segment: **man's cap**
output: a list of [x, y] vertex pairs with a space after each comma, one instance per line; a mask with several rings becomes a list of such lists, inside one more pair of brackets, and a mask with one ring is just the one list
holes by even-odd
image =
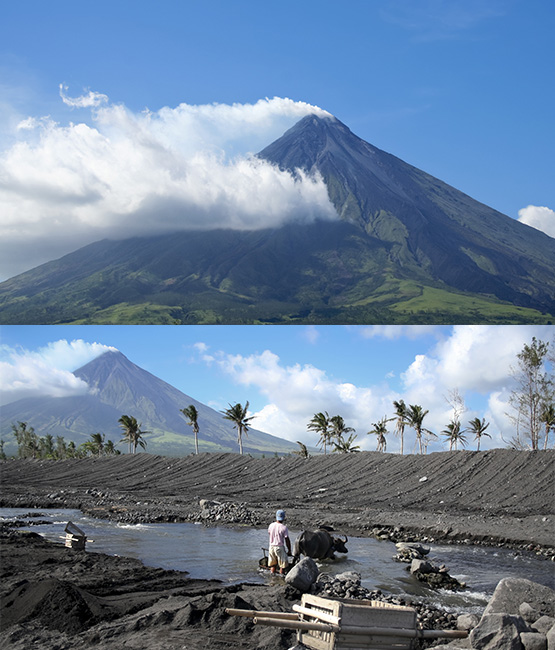
[[277, 510], [276, 515], [276, 520], [281, 521], [283, 521], [285, 518], [285, 511], [280, 509], [281, 510]]

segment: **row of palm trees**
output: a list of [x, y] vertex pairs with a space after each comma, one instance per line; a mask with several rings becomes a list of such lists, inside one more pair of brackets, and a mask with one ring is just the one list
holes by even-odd
[[[12, 431], [18, 445], [18, 456], [22, 458], [43, 458], [60, 459], [74, 457], [109, 455], [119, 452], [111, 440], [106, 441], [104, 434], [99, 433], [91, 434], [90, 439], [77, 447], [73, 441], [66, 443], [62, 436], [55, 438], [50, 433], [43, 437], [38, 436], [32, 427], [23, 422], [12, 425]], [[122, 433], [122, 442], [127, 443], [129, 453], [136, 454], [138, 447], [146, 448], [147, 443], [143, 436], [151, 432], [142, 429], [142, 425], [134, 416], [122, 415], [118, 420]], [[247, 416], [249, 405], [248, 400], [244, 406], [238, 403], [222, 411], [224, 419], [232, 421], [237, 431], [237, 440], [241, 454], [243, 454], [243, 435], [247, 435], [250, 423], [254, 416]], [[199, 454], [198, 435], [200, 430], [198, 422], [199, 414], [197, 409], [193, 404], [179, 410], [187, 419], [187, 424], [191, 426], [193, 430], [195, 443], [195, 453]], [[3, 441], [0, 441], [0, 459], [4, 458]]]
[[[403, 400], [393, 401], [396, 417], [391, 419], [396, 422], [395, 434], [400, 437], [400, 454], [404, 453], [404, 431], [407, 426], [413, 429], [416, 435], [416, 444], [421, 454], [426, 452], [431, 438], [437, 438], [436, 434], [423, 426], [424, 417], [428, 414], [429, 410], [423, 410], [420, 405], [411, 405], [407, 406]], [[490, 423], [476, 417], [469, 421], [467, 430], [463, 428], [458, 414], [456, 414], [441, 433], [449, 443], [449, 450], [458, 449], [459, 444], [464, 447], [467, 443], [465, 432], [473, 434], [477, 444], [477, 450], [479, 451], [482, 436], [492, 437], [486, 431]]]
[[[49, 434], [42, 438], [36, 435], [32, 427], [28, 427], [26, 423], [11, 426], [18, 445], [19, 457], [44, 458], [63, 458], [87, 455], [106, 455], [118, 453], [112, 441], [106, 441], [103, 433], [92, 434], [89, 440], [78, 447], [72, 441], [67, 444], [60, 435], [56, 440]], [[392, 418], [384, 417], [373, 424], [367, 434], [377, 436], [377, 451], [385, 452], [387, 447], [388, 423], [395, 422], [395, 433], [400, 439], [400, 454], [404, 453], [406, 427], [414, 430], [416, 438], [414, 452], [425, 454], [431, 439], [439, 437], [424, 426], [424, 419], [429, 412], [418, 405], [407, 405], [403, 400], [393, 401], [396, 416]], [[326, 411], [316, 413], [307, 425], [307, 429], [319, 434], [318, 444], [327, 455], [328, 448], [337, 453], [350, 453], [360, 451], [360, 446], [355, 444], [356, 437], [354, 428], [347, 426], [341, 415], [330, 416]], [[490, 423], [476, 417], [469, 421], [467, 429], [463, 427], [457, 412], [441, 433], [449, 444], [449, 450], [467, 446], [466, 432], [473, 435], [479, 452], [482, 436], [492, 437], [486, 432]], [[248, 416], [249, 401], [244, 404], [237, 403], [222, 411], [223, 418], [232, 422], [237, 431], [237, 438], [240, 454], [243, 455], [243, 435], [247, 435], [253, 416]], [[122, 415], [118, 422], [123, 431], [123, 441], [128, 444], [129, 453], [136, 453], [138, 447], [145, 448], [147, 444], [143, 436], [148, 433], [134, 416]], [[193, 404], [179, 410], [186, 418], [194, 433], [195, 453], [199, 453], [199, 412]], [[551, 411], [541, 415], [546, 427], [545, 438], [546, 442], [550, 430], [555, 426], [555, 411], [551, 403]], [[298, 442], [301, 450], [295, 453], [307, 456], [309, 452], [305, 444]], [[0, 441], [0, 458], [3, 454], [3, 441]]]
[[[32, 427], [25, 422], [12, 423], [12, 432], [18, 446], [18, 458], [24, 458], [61, 460], [71, 458], [82, 458], [89, 455], [96, 456], [117, 454], [121, 453], [116, 448], [113, 441], [105, 439], [105, 435], [100, 433], [91, 434], [89, 439], [80, 445], [76, 445], [74, 441], [66, 441], [63, 436], [54, 436], [50, 434], [39, 436]], [[0, 459], [4, 461], [7, 457], [4, 451], [4, 441], [0, 439]]]
[[[408, 405], [402, 400], [392, 402], [395, 408], [395, 417], [391, 418], [384, 417], [377, 422], [372, 423], [372, 428], [366, 433], [377, 437], [377, 451], [385, 452], [387, 447], [388, 423], [395, 422], [395, 434], [400, 438], [400, 454], [404, 453], [406, 427], [414, 430], [416, 439], [414, 453], [417, 449], [420, 454], [427, 453], [428, 445], [433, 438], [437, 438], [436, 434], [424, 426], [424, 419], [429, 412], [418, 405]], [[348, 427], [340, 415], [330, 417], [328, 412], [319, 412], [314, 415], [307, 425], [307, 429], [319, 434], [317, 445], [321, 447], [326, 455], [329, 447], [333, 452], [348, 453], [361, 451], [359, 445], [355, 445], [356, 436], [352, 427]], [[486, 436], [491, 437], [486, 431], [490, 424], [483, 419], [473, 418], [464, 429], [458, 417], [454, 417], [441, 433], [449, 443], [449, 450], [457, 449], [460, 444], [463, 448], [467, 443], [465, 432], [471, 433], [477, 441], [477, 449], [479, 452], [481, 437]], [[301, 448], [300, 455], [304, 454], [305, 447], [302, 443], [298, 442]]]
[[[323, 448], [324, 454], [327, 454], [328, 447], [332, 447], [332, 451], [336, 451], [344, 453], [359, 451], [359, 446], [354, 444], [355, 437], [353, 428], [347, 426], [342, 416], [336, 415], [330, 417], [327, 411], [316, 413], [307, 425], [307, 429], [316, 433], [320, 436], [317, 444]], [[344, 437], [349, 433], [349, 437]]]

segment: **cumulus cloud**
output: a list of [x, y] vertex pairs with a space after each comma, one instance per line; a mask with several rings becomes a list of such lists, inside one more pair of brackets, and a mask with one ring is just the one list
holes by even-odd
[[[509, 409], [508, 398], [512, 384], [512, 370], [516, 365], [517, 354], [521, 351], [525, 343], [529, 344], [533, 336], [549, 342], [553, 335], [553, 326], [454, 326], [450, 332], [425, 354], [416, 355], [414, 360], [403, 374], [405, 401], [420, 404], [429, 409], [428, 426], [435, 431], [442, 431], [450, 418], [450, 409], [446, 407], [446, 398], [452, 390], [457, 390], [462, 394], [481, 394], [488, 402], [487, 416], [493, 419], [493, 426], [498, 432], [509, 431], [508, 420], [505, 414]], [[465, 414], [465, 421], [474, 417], [483, 418], [484, 414], [470, 412]], [[497, 441], [502, 445], [499, 435]]]
[[82, 340], [60, 340], [33, 351], [0, 346], [0, 402], [6, 404], [23, 398], [44, 396], [59, 397], [87, 394], [89, 387], [85, 382], [73, 375], [72, 371], [84, 365], [105, 352], [115, 348], [96, 343], [87, 343]]
[[59, 89], [64, 103], [72, 108], [91, 109], [88, 121], [64, 124], [42, 117], [29, 117], [20, 121], [13, 135], [17, 141], [0, 153], [0, 238], [2, 242], [0, 276], [4, 278], [103, 238], [121, 238], [193, 229], [205, 230], [218, 228], [255, 229], [278, 226], [287, 221], [337, 217], [322, 179], [302, 174], [295, 177], [251, 155], [274, 140], [303, 116], [312, 113], [328, 115], [325, 111], [305, 103], [279, 98], [261, 100], [253, 104], [218, 104], [195, 106], [184, 104], [171, 108], [134, 113], [122, 105], [111, 104], [105, 95], [91, 91], [80, 97], [68, 97], [65, 85]]
[[[512, 369], [516, 364], [517, 355], [533, 336], [549, 342], [554, 330], [548, 326], [458, 326], [450, 328], [438, 328], [437, 339], [429, 348], [408, 361], [400, 387], [390, 385], [387, 378], [378, 384], [360, 385], [336, 379], [323, 369], [311, 364], [284, 365], [278, 355], [269, 350], [253, 355], [230, 354], [221, 350], [214, 351], [204, 344], [197, 346], [198, 357], [207, 364], [218, 367], [234, 384], [258, 391], [266, 403], [255, 414], [254, 427], [292, 441], [298, 440], [310, 445], [317, 444], [317, 436], [307, 431], [306, 426], [315, 413], [327, 411], [331, 415], [340, 414], [356, 431], [358, 444], [364, 449], [376, 449], [376, 437], [366, 435], [373, 425], [384, 417], [393, 418], [394, 412], [393, 401], [404, 400], [407, 405], [417, 404], [427, 411], [424, 426], [437, 434], [428, 451], [444, 449], [446, 444], [441, 434], [453, 415], [453, 393], [458, 392], [465, 403], [466, 409], [460, 418], [464, 426], [474, 417], [485, 418], [490, 424], [488, 432], [492, 437], [482, 440], [481, 448], [502, 447], [512, 438], [512, 427], [508, 417], [509, 397], [513, 384]], [[389, 422], [388, 451], [398, 451], [400, 441], [394, 437], [395, 422]], [[405, 451], [414, 452], [414, 433], [407, 427]], [[474, 441], [468, 438], [469, 447], [474, 447]]]
[[519, 216], [518, 221], [540, 230], [551, 237], [555, 238], [555, 211], [545, 206], [538, 206], [530, 205], [518, 211]]
[[331, 377], [323, 370], [309, 364], [283, 365], [278, 355], [268, 350], [258, 354], [248, 355], [234, 355], [221, 351], [204, 350], [202, 357], [206, 363], [215, 364], [238, 385], [257, 388], [267, 401], [266, 405], [254, 414], [253, 427], [293, 441], [301, 440], [310, 445], [316, 445], [319, 436], [307, 431], [307, 424], [317, 411], [326, 411], [331, 415], [341, 414], [348, 425], [354, 427], [359, 435], [357, 441], [363, 448], [372, 449], [375, 443], [366, 434], [371, 422], [381, 419], [391, 408], [395, 393], [387, 387], [358, 387], [351, 383], [338, 381]]

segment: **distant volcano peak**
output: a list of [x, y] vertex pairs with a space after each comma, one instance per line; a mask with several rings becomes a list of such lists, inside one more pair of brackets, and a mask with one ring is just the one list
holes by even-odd
[[326, 155], [344, 159], [352, 157], [352, 152], [361, 148], [369, 147], [369, 145], [352, 133], [349, 128], [334, 116], [320, 116], [312, 114], [306, 116], [299, 121], [280, 138], [271, 144], [258, 154], [259, 157], [279, 165], [281, 169], [293, 170], [299, 168], [309, 171], [319, 167]]

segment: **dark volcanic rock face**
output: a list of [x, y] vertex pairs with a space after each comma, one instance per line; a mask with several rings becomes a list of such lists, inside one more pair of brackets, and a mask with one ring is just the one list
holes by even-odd
[[[555, 301], [555, 287], [549, 277], [549, 260], [555, 253], [555, 240], [504, 215], [476, 201], [452, 187], [360, 139], [336, 118], [307, 116], [258, 155], [290, 171], [300, 168], [321, 173], [327, 185], [330, 198], [341, 218], [359, 225], [368, 234], [393, 245], [390, 254], [392, 261], [421, 269], [427, 267], [432, 276], [457, 289], [493, 294], [502, 299], [529, 306], [542, 292], [546, 307], [553, 308]], [[535, 275], [536, 283], [530, 283], [530, 274]], [[538, 286], [537, 281], [548, 283], [542, 287]]]

